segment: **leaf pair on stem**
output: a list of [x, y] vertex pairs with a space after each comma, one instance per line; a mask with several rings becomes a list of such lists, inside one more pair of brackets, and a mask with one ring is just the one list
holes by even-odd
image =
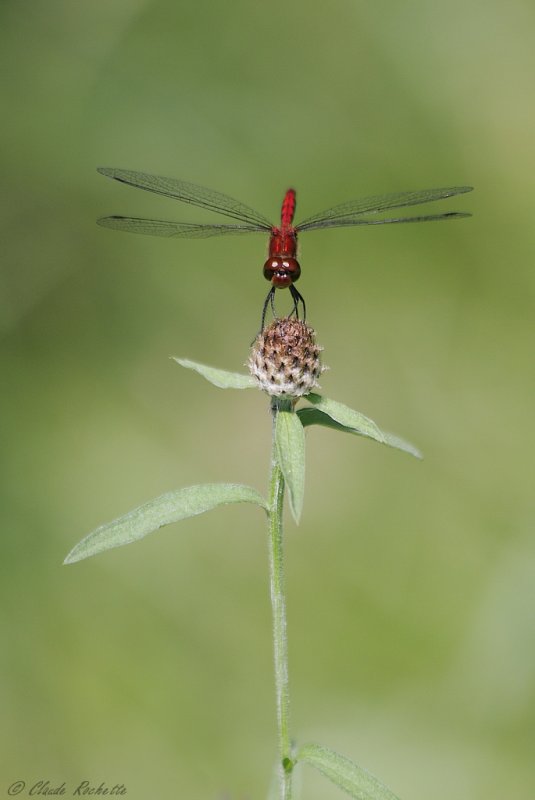
[[[223, 483], [196, 485], [168, 492], [147, 502], [117, 519], [99, 526], [78, 543], [67, 556], [64, 563], [71, 564], [109, 549], [134, 542], [164, 526], [204, 513], [222, 505], [244, 502], [253, 503], [268, 511], [267, 502], [256, 489], [242, 484]], [[305, 480], [305, 445], [304, 428], [313, 425], [321, 425], [340, 431], [370, 438], [421, 458], [421, 454], [414, 446], [395, 436], [381, 431], [372, 420], [338, 402], [310, 393], [304, 397], [312, 406], [291, 410], [278, 410], [276, 417], [276, 442], [278, 459], [288, 490], [290, 506], [294, 519], [298, 522], [302, 511]], [[256, 388], [256, 382], [251, 376], [214, 368], [185, 359], [175, 358], [177, 363], [200, 374], [217, 387], [239, 389]]]

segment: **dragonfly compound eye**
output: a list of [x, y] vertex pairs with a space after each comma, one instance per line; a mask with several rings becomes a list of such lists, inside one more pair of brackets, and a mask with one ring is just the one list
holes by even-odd
[[275, 288], [286, 288], [298, 280], [301, 272], [300, 266], [297, 260], [293, 257], [275, 256], [267, 259], [264, 265], [263, 272], [265, 278], [272, 283]]

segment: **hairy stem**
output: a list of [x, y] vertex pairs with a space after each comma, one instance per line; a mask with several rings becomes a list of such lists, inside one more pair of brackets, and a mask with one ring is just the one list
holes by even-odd
[[277, 410], [273, 408], [273, 427], [269, 511], [269, 545], [270, 567], [270, 585], [273, 623], [275, 677], [277, 712], [279, 796], [281, 800], [291, 800], [292, 765], [289, 729], [289, 702], [288, 657], [286, 621], [286, 605], [284, 591], [283, 554], [282, 538], [283, 534], [282, 523], [283, 502], [285, 481], [277, 459], [275, 436], [275, 421]]

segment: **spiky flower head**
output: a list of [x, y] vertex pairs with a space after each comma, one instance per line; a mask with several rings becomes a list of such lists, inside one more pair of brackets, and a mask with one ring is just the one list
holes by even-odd
[[260, 388], [272, 396], [299, 397], [309, 393], [318, 386], [318, 379], [324, 368], [321, 364], [320, 357], [321, 347], [316, 344], [314, 330], [303, 321], [288, 317], [275, 320], [257, 336], [253, 344], [248, 362], [249, 370], [258, 383]]

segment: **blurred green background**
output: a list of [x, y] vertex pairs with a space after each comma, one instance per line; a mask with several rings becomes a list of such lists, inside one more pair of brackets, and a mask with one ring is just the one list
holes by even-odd
[[[260, 393], [220, 391], [168, 360], [174, 354], [234, 370], [242, 369], [268, 287], [260, 274], [267, 246], [262, 236], [186, 242], [130, 236], [97, 228], [95, 218], [113, 212], [201, 222], [210, 215], [112, 182], [96, 174], [97, 165], [124, 167], [183, 178], [233, 195], [275, 219], [286, 187], [298, 189], [298, 218], [360, 195], [469, 183], [477, 191], [428, 210], [470, 210], [474, 219], [442, 224], [312, 232], [301, 238], [302, 290], [329, 368], [322, 390], [415, 442], [427, 456], [423, 463], [363, 440], [316, 428], [308, 431], [306, 512], [298, 529], [288, 518], [286, 544], [293, 730], [299, 741], [315, 740], [358, 760], [406, 800], [534, 798], [535, 702], [535, 569], [533, 467], [534, 134], [535, 7], [532, 2], [312, 2], [230, 3], [127, 0], [4, 0], [0, 6], [1, 140], [2, 532], [2, 794], [14, 780], [78, 783], [125, 783], [130, 798], [264, 799], [276, 750], [265, 521], [254, 507], [228, 507], [67, 569], [60, 563], [70, 548], [90, 529], [169, 489], [206, 481], [241, 481], [266, 490], [270, 435], [266, 400]], [[303, 777], [306, 800], [329, 800], [341, 794], [319, 775], [306, 771]]]

